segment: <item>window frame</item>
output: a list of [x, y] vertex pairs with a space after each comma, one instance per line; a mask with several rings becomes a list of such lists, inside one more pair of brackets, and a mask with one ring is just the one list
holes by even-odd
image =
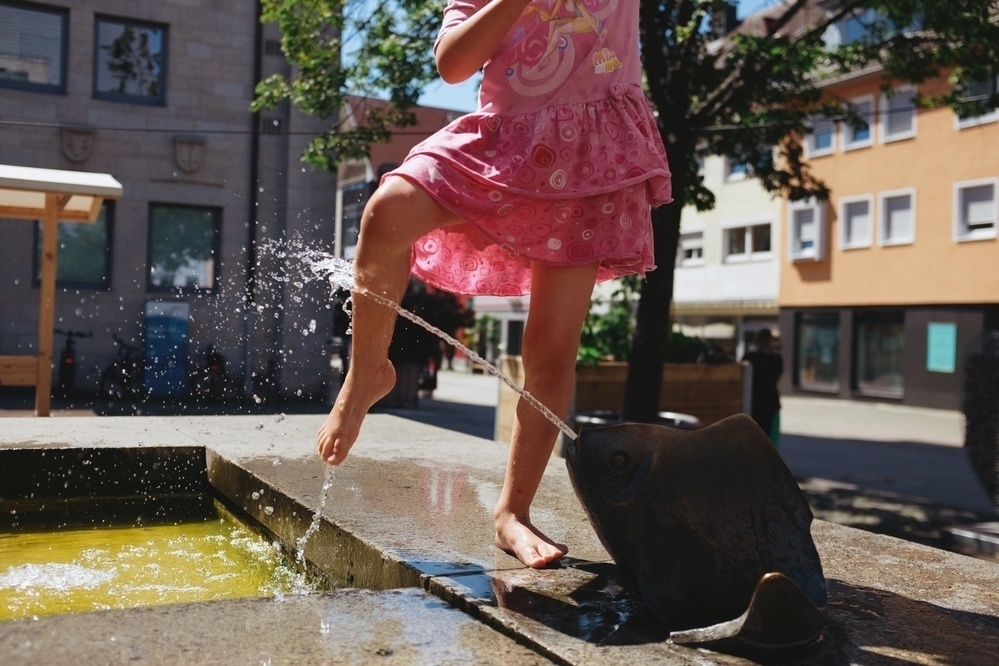
[[[696, 228], [694, 229], [681, 229], [679, 238], [678, 259], [677, 266], [682, 267], [696, 267], [705, 265], [704, 252], [704, 228]], [[689, 258], [685, 256], [686, 249], [683, 242], [684, 237], [695, 237], [696, 235], [701, 241], [695, 246], [700, 252], [698, 256]]]
[[[984, 240], [992, 240], [999, 237], [999, 178], [994, 177], [967, 181], [961, 181], [954, 184], [953, 213], [953, 230], [955, 243], [970, 242]], [[992, 199], [991, 204], [992, 212], [991, 229], [968, 229], [967, 220], [962, 219], [962, 201], [961, 196], [962, 192], [973, 188], [992, 187]]]
[[[843, 250], [863, 249], [872, 247], [875, 224], [875, 205], [874, 196], [869, 194], [841, 197], [838, 202], [839, 248]], [[847, 235], [847, 208], [856, 203], [867, 203], [868, 229], [864, 239], [858, 240], [853, 239], [854, 234]]]
[[[835, 153], [837, 140], [837, 124], [834, 118], [823, 115], [815, 115], [808, 119], [808, 124], [812, 131], [808, 132], [805, 137], [804, 148], [804, 154], [806, 158], [813, 158], [827, 156]], [[815, 138], [818, 134], [817, 127], [825, 127], [827, 124], [829, 128], [830, 140], [830, 144], [828, 148], [818, 149], [815, 145]]]
[[[916, 94], [916, 89], [912, 86], [902, 86], [892, 90], [890, 94], [884, 92], [881, 96], [878, 116], [880, 129], [879, 134], [880, 142], [884, 144], [914, 138], [917, 134], [918, 113], [910, 98]], [[911, 119], [909, 130], [902, 132], [889, 132], [888, 119], [892, 113], [891, 100], [901, 97], [906, 94], [910, 102], [909, 114]]]
[[[877, 214], [877, 231], [878, 244], [883, 247], [910, 245], [915, 243], [917, 227], [916, 206], [916, 188], [902, 188], [878, 193]], [[889, 200], [899, 198], [907, 195], [910, 203], [911, 225], [911, 234], [905, 238], [887, 238], [885, 233], [889, 219], [886, 209], [886, 205]]]
[[[221, 276], [221, 237], [224, 211], [222, 207], [158, 202], [150, 202], [148, 206], [148, 215], [146, 253], [147, 257], [146, 266], [146, 293], [184, 295], [213, 295], [218, 293]], [[212, 246], [210, 251], [212, 259], [212, 283], [210, 287], [189, 287], [163, 286], [154, 284], [152, 279], [153, 257], [154, 209], [183, 209], [201, 212], [210, 212], [212, 216], [213, 227], [212, 232]]]
[[58, 84], [48, 84], [5, 78], [0, 78], [0, 88], [50, 94], [66, 95], [67, 87], [69, 56], [69, 9], [13, 0], [3, 0], [0, 4], [25, 11], [54, 15], [60, 19], [60, 50], [59, 57], [60, 79]]
[[[55, 285], [57, 289], [83, 291], [110, 291], [112, 285], [114, 241], [115, 201], [105, 200], [102, 205], [101, 212], [104, 216], [105, 232], [105, 250], [104, 273], [100, 280], [91, 281], [62, 279], [58, 277], [59, 263], [62, 254], [62, 248], [57, 248], [56, 261], [56, 280]], [[33, 266], [32, 274], [34, 287], [40, 286], [41, 265], [39, 260], [42, 222], [38, 221], [36, 225], [32, 258]], [[62, 229], [64, 225], [76, 227], [81, 225], [88, 226], [95, 223], [58, 221], [57, 226], [57, 244], [58, 242], [58, 229]]]
[[[873, 94], [867, 94], [851, 99], [849, 104], [856, 106], [863, 104], [868, 104], [870, 108], [866, 115], [868, 116], [867, 125], [867, 129], [868, 135], [866, 139], [860, 140], [855, 139], [854, 136], [856, 129], [847, 123], [843, 122], [843, 150], [848, 151], [861, 149], [869, 147], [873, 145], [876, 130], [875, 127], [877, 116], [877, 112], [875, 104], [875, 99]], [[858, 111], [859, 115], [865, 115], [863, 114]]]
[[[169, 56], [169, 35], [168, 26], [164, 24], [108, 14], [95, 13], [94, 17], [93, 30], [92, 63], [92, 99], [121, 103], [136, 104], [150, 106], [166, 106]], [[102, 91], [98, 89], [99, 77], [99, 69], [104, 61], [99, 57], [102, 46], [99, 40], [99, 31], [102, 23], [116, 24], [133, 27], [158, 30], [162, 32], [162, 43], [160, 63], [161, 72], [157, 78], [160, 86], [159, 93], [157, 97], [136, 94]]]
[[740, 162], [726, 156], [724, 159], [724, 178], [726, 182], [739, 182], [747, 179], [749, 175], [749, 171], [750, 167], [748, 162]]
[[[805, 201], [789, 202], [788, 207], [788, 256], [791, 262], [803, 262], [820, 261], [825, 258], [825, 238], [827, 222], [826, 205], [813, 197]], [[807, 249], [797, 249], [801, 245], [799, 230], [796, 218], [796, 213], [809, 209], [813, 213], [815, 225], [815, 237], [812, 247]]]
[[[999, 121], [999, 107], [997, 107], [981, 115], [962, 118], [955, 114], [955, 125], [958, 130], [963, 130]], [[999, 88], [999, 74], [990, 84], [995, 88]]]
[[[773, 260], [773, 221], [769, 218], [734, 220], [722, 224], [722, 264], [734, 264]], [[770, 228], [770, 250], [756, 250], [753, 241], [753, 229], [764, 226]], [[741, 253], [729, 253], [730, 244], [729, 240], [730, 234], [741, 231], [743, 238], [743, 244], [745, 251]]]

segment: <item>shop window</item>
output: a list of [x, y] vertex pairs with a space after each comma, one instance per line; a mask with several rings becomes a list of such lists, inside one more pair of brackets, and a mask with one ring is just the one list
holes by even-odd
[[835, 313], [799, 313], [797, 320], [795, 345], [796, 361], [796, 384], [803, 389], [827, 392], [837, 392], [839, 388], [839, 342], [840, 332], [839, 315]]
[[95, 23], [94, 69], [94, 98], [114, 101], [158, 105], [164, 104], [166, 76], [166, 27], [124, 19], [97, 16]]
[[66, 88], [67, 39], [67, 11], [11, 2], [0, 2], [0, 87], [54, 93], [64, 93]]
[[[95, 223], [61, 222], [57, 224], [56, 287], [63, 288], [105, 290], [111, 287], [111, 247], [113, 215], [114, 206], [113, 202], [105, 202]], [[42, 224], [36, 224], [35, 282], [40, 282], [42, 233]]]
[[839, 222], [840, 230], [840, 244], [843, 249], [847, 249], [869, 247], [872, 242], [872, 218], [873, 198], [869, 196], [842, 198], [840, 204]]
[[153, 204], [150, 208], [149, 237], [149, 291], [210, 292], [216, 288], [218, 260], [218, 245], [221, 214], [219, 209], [158, 204]]
[[960, 183], [955, 185], [955, 204], [954, 219], [956, 240], [961, 241], [992, 239], [997, 238], [997, 223], [999, 223], [999, 199], [997, 195], [999, 179], [992, 179]]
[[889, 313], [858, 313], [855, 318], [854, 385], [859, 393], [876, 397], [903, 398], [904, 316], [902, 312]]
[[879, 211], [880, 223], [879, 240], [882, 245], [890, 245], [909, 244], [914, 241], [915, 227], [915, 193], [911, 190], [888, 192], [879, 195]]
[[915, 91], [910, 87], [902, 87], [882, 96], [880, 117], [881, 141], [885, 143], [910, 138], [916, 135], [916, 110], [913, 98]]

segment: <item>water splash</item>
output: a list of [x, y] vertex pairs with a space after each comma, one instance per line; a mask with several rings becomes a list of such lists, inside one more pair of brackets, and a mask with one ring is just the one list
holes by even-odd
[[296, 545], [295, 560], [300, 564], [304, 564], [305, 560], [305, 556], [304, 549], [310, 537], [318, 531], [329, 493], [334, 481], [335, 475], [333, 466], [327, 465], [324, 481], [320, 492], [319, 505], [314, 515], [311, 523], [305, 533], [296, 540]]
[[309, 248], [302, 248], [298, 254], [304, 268], [310, 271], [314, 277], [328, 280], [336, 288], [346, 289], [360, 294], [386, 307], [393, 309], [401, 316], [429, 331], [465, 353], [473, 361], [481, 365], [488, 373], [501, 380], [543, 415], [570, 439], [575, 440], [578, 436], [571, 428], [542, 403], [478, 354], [452, 336], [413, 313], [403, 308], [392, 300], [357, 285], [354, 281], [352, 264], [344, 259], [335, 257], [325, 252]]

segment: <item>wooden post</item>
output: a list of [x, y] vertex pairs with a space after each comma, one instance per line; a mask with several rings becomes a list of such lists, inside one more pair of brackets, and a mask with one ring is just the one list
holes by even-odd
[[55, 297], [58, 218], [60, 210], [65, 204], [65, 199], [60, 203], [60, 195], [47, 192], [45, 202], [45, 213], [42, 224], [41, 279], [39, 308], [37, 374], [35, 389], [35, 416], [49, 416], [51, 406]]

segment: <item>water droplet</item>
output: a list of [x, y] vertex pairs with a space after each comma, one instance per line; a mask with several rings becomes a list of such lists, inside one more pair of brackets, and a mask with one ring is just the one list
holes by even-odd
[[264, 507], [264, 513], [267, 515], [273, 515], [274, 511], [274, 507], [269, 505]]

